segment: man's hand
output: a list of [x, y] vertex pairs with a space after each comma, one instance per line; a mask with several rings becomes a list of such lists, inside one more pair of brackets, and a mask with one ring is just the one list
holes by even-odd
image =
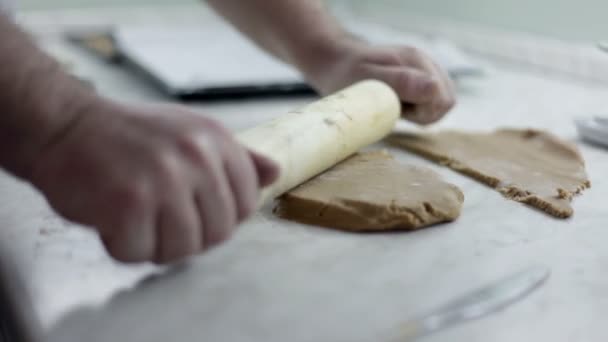
[[248, 151], [218, 124], [179, 107], [160, 106], [134, 107], [117, 104], [99, 97], [77, 80], [65, 73], [57, 62], [40, 50], [29, 37], [8, 18], [0, 14], [0, 43], [4, 51], [0, 55], [0, 138], [0, 167], [31, 183], [42, 191], [54, 209], [68, 219], [96, 228], [112, 256], [119, 260], [131, 262], [145, 261], [166, 262], [175, 261], [208, 248], [227, 238], [238, 222], [249, 216], [257, 205], [259, 188], [272, 182], [277, 177], [278, 169], [270, 160]]
[[372, 78], [386, 82], [393, 87], [404, 103], [403, 117], [420, 124], [430, 124], [442, 118], [455, 103], [452, 82], [443, 70], [424, 54], [415, 48], [404, 46], [374, 46], [352, 37], [327, 10], [325, 0], [207, 0], [214, 8], [260, 46], [275, 56], [299, 69], [313, 86], [324, 95], [331, 93], [360, 80]]
[[370, 78], [383, 81], [390, 85], [397, 93], [403, 103], [403, 117], [419, 124], [429, 124], [438, 121], [455, 105], [454, 86], [447, 73], [421, 51], [409, 46], [373, 46], [364, 42], [355, 41], [351, 38], [345, 37], [342, 42], [335, 42], [335, 51], [329, 54], [329, 58], [323, 60], [312, 67], [307, 74], [310, 82], [323, 94], [328, 94], [357, 81]]
[[177, 261], [213, 246], [226, 239], [238, 223], [250, 215], [256, 207], [260, 187], [270, 184], [277, 176], [278, 170], [271, 161], [244, 148], [218, 123], [176, 106], [131, 107], [102, 101], [89, 107], [57, 141], [45, 151], [34, 166], [31, 180], [46, 196], [53, 208], [69, 220], [96, 227], [110, 254], [118, 260], [128, 262], [152, 261], [161, 263]]

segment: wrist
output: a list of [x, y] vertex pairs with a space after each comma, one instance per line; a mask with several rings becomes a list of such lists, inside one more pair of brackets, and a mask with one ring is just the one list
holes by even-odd
[[293, 57], [293, 64], [302, 72], [306, 75], [314, 73], [325, 65], [334, 60], [345, 53], [349, 46], [353, 38], [349, 33], [340, 28], [336, 27], [331, 29], [323, 30], [314, 34], [309, 35], [293, 42], [291, 49], [291, 53]]
[[44, 155], [51, 148], [75, 125], [96, 102], [101, 101], [98, 97], [90, 88], [85, 86], [78, 80], [63, 71], [61, 67], [53, 61], [53, 63], [41, 68], [32, 69], [20, 83], [18, 95], [15, 102], [22, 102], [23, 106], [15, 106], [11, 108], [20, 118], [13, 121], [13, 125], [5, 128], [10, 131], [7, 137], [7, 141], [3, 141], [7, 149], [2, 150], [2, 164], [6, 166], [9, 171], [21, 178], [30, 179], [33, 167]]
[[368, 43], [340, 28], [336, 32], [328, 34], [313, 41], [304, 50], [297, 53], [299, 57], [295, 64], [296, 66], [305, 77], [310, 84], [323, 94], [327, 91], [323, 86], [325, 79], [333, 77], [332, 74], [341, 62], [352, 56], [354, 51], [358, 49], [363, 45]]

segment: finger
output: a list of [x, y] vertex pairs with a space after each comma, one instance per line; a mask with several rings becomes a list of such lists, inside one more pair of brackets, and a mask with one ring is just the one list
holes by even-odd
[[156, 239], [154, 219], [155, 216], [153, 212], [148, 213], [141, 211], [133, 211], [129, 216], [120, 220], [122, 222], [110, 223], [110, 225], [98, 227], [101, 239], [106, 249], [111, 256], [119, 261], [127, 263], [135, 263], [140, 262], [151, 261], [155, 258], [156, 243]]
[[401, 66], [391, 66], [369, 65], [368, 68], [369, 77], [378, 79], [387, 83], [392, 87], [403, 102], [415, 104], [420, 104], [432, 101], [437, 95], [439, 91], [439, 84], [438, 80], [433, 78], [429, 73], [412, 68]]
[[200, 143], [203, 151], [204, 159], [202, 167], [205, 172], [200, 172], [201, 176], [197, 181], [196, 201], [203, 228], [202, 240], [204, 248], [208, 248], [217, 244], [228, 238], [237, 223], [237, 208], [236, 201], [232, 193], [228, 178], [222, 161], [217, 153], [217, 149], [213, 147], [204, 140]]
[[153, 260], [156, 244], [155, 225], [156, 203], [145, 182], [139, 182], [131, 179], [118, 181], [115, 186], [109, 186], [104, 189], [107, 193], [100, 197], [108, 199], [105, 203], [99, 202], [92, 206], [98, 209], [96, 213], [90, 213], [89, 217], [94, 217], [90, 224], [96, 227], [103, 243], [109, 254], [118, 261], [127, 262], [141, 262]]
[[181, 261], [187, 257], [197, 253], [202, 249], [201, 236], [201, 225], [194, 197], [188, 189], [183, 190], [173, 196], [168, 197], [170, 200], [165, 201], [160, 211], [157, 226], [157, 240], [156, 261], [160, 263], [165, 263]]
[[422, 51], [407, 47], [402, 50], [402, 62], [406, 64], [428, 72], [430, 76], [438, 81], [439, 90], [434, 98], [430, 101], [432, 105], [427, 111], [434, 121], [438, 120], [446, 114], [455, 104], [455, 96], [454, 85], [452, 80], [447, 72]]
[[257, 171], [258, 179], [258, 183], [260, 187], [265, 187], [270, 185], [276, 181], [280, 175], [280, 171], [279, 167], [275, 162], [268, 158], [258, 153], [253, 151], [249, 151], [249, 154], [254, 164]]
[[435, 62], [430, 61], [435, 71], [435, 75], [443, 81], [440, 83], [441, 87], [440, 95], [433, 103], [433, 107], [435, 115], [435, 119], [438, 120], [444, 116], [448, 111], [452, 109], [456, 101], [455, 98], [455, 89], [453, 81], [445, 70]]
[[237, 219], [239, 222], [250, 215], [254, 211], [258, 196], [258, 182], [256, 169], [252, 160], [246, 150], [235, 142], [230, 143], [225, 143], [223, 153], [224, 165], [232, 194], [235, 200], [237, 211]]
[[408, 104], [402, 106], [402, 117], [417, 124], [422, 125], [428, 125], [433, 123], [438, 120], [437, 116], [432, 107], [434, 105], [426, 103], [428, 104], [412, 105], [406, 105]]

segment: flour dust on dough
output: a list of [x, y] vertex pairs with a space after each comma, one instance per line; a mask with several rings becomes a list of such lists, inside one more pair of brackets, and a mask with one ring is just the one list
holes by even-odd
[[394, 160], [390, 154], [381, 151], [358, 154], [335, 166], [331, 169], [288, 192], [280, 198], [274, 211], [279, 217], [303, 223], [350, 231], [412, 230], [439, 223], [454, 220], [459, 216], [464, 198], [463, 193], [455, 186], [445, 182], [433, 171], [427, 168], [404, 165]]
[[387, 139], [389, 143], [401, 147], [467, 175], [496, 189], [507, 198], [530, 205], [558, 218], [568, 218], [574, 213], [570, 203], [573, 196], [590, 187], [590, 182], [586, 174], [584, 160], [575, 147], [546, 132], [535, 130], [502, 129], [491, 133], [476, 133], [452, 131], [424, 134], [415, 134], [395, 133]]

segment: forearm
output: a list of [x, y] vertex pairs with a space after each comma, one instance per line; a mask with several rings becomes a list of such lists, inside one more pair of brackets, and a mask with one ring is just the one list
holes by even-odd
[[28, 35], [20, 30], [8, 17], [0, 14], [0, 45], [3, 49], [0, 58], [0, 109], [0, 166], [21, 177], [27, 177], [32, 164], [47, 145], [57, 138], [70, 124], [92, 96], [90, 91], [74, 78], [63, 72], [59, 64], [36, 47]]
[[325, 7], [324, 1], [318, 0], [206, 0], [209, 4], [241, 31], [270, 53], [305, 72], [309, 72], [331, 55], [337, 53], [337, 49], [349, 39], [344, 39], [349, 36]]

